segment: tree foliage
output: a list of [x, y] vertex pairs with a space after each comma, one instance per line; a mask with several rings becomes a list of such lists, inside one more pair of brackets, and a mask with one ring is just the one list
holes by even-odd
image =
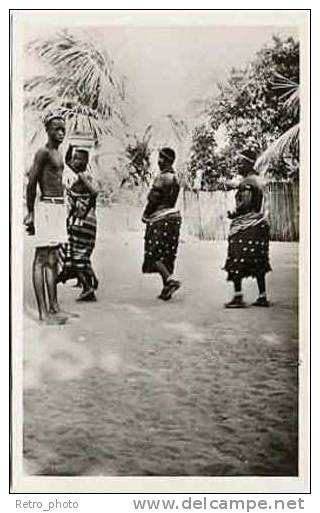
[[[248, 160], [242, 157], [250, 154], [251, 166], [266, 149], [271, 147], [271, 152], [274, 158], [268, 159], [269, 171], [274, 175], [287, 177], [291, 170], [295, 170], [298, 157], [297, 140], [297, 130], [292, 128], [299, 122], [298, 86], [299, 82], [299, 45], [292, 37], [285, 40], [273, 36], [271, 44], [258, 52], [254, 60], [244, 68], [231, 70], [228, 80], [219, 86], [219, 92], [206, 109], [206, 125], [201, 125], [194, 130], [190, 172], [193, 177], [199, 168], [203, 169], [212, 182], [219, 186], [219, 177], [229, 178], [241, 172], [243, 167], [248, 165]], [[215, 141], [215, 133], [222, 125], [226, 130], [227, 144], [221, 151]], [[271, 146], [282, 137], [275, 153]], [[289, 131], [289, 137], [283, 137]]]
[[28, 45], [27, 52], [37, 57], [46, 65], [47, 73], [33, 77], [25, 82], [24, 86], [25, 98], [25, 111], [37, 115], [39, 119], [43, 112], [50, 109], [58, 109], [66, 117], [69, 131], [78, 130], [88, 131], [93, 134], [97, 142], [112, 131], [111, 122], [118, 119], [122, 124], [125, 120], [122, 109], [122, 104], [125, 98], [124, 81], [115, 74], [113, 62], [104, 48], [98, 41], [89, 39], [85, 32], [70, 33], [69, 31], [61, 31], [46, 39], [38, 39]]

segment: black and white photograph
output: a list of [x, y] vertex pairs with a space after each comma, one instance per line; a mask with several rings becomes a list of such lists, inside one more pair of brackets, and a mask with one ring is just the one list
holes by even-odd
[[309, 83], [309, 11], [120, 11], [15, 11], [11, 11], [11, 145], [12, 421], [12, 487], [15, 492], [171, 492], [306, 492], [309, 485], [309, 440], [307, 302]]

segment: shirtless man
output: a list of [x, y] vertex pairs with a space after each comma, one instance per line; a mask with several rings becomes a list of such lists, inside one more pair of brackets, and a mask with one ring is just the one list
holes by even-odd
[[[48, 138], [46, 145], [37, 151], [29, 176], [26, 195], [28, 213], [24, 221], [28, 232], [35, 237], [35, 253], [33, 265], [33, 283], [39, 314], [39, 319], [49, 325], [64, 324], [69, 317], [60, 311], [57, 298], [58, 250], [59, 243], [67, 241], [66, 228], [66, 214], [64, 202], [64, 190], [62, 179], [64, 164], [59, 148], [65, 137], [65, 123], [62, 117], [53, 113], [46, 115], [44, 122]], [[38, 183], [41, 194], [40, 201], [37, 205], [35, 214], [35, 202]], [[48, 300], [47, 304], [46, 293]]]

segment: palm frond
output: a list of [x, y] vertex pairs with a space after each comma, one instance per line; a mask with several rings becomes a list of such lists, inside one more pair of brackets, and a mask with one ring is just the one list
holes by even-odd
[[283, 107], [288, 113], [294, 115], [292, 116], [297, 117], [299, 113], [300, 103], [300, 89], [298, 86], [286, 99], [283, 105]]
[[299, 93], [300, 89], [298, 83], [288, 78], [277, 72], [274, 72], [274, 80], [270, 82], [273, 89], [276, 90], [281, 90], [282, 94], [280, 95], [279, 100], [283, 102], [282, 106], [287, 112], [296, 116], [298, 115], [299, 109], [300, 96]]
[[283, 156], [286, 152], [298, 147], [299, 143], [299, 137], [300, 125], [301, 124], [297, 123], [283, 134], [270, 145], [260, 156], [257, 160], [254, 167], [259, 172], [265, 172], [269, 166]]
[[148, 145], [152, 137], [152, 133], [153, 127], [150, 123], [146, 128], [143, 135], [142, 140], [142, 142]]
[[280, 72], [275, 71], [273, 75], [274, 76], [274, 80], [269, 81], [273, 87], [273, 88], [282, 89], [287, 89], [294, 88], [298, 87], [298, 83], [286, 77], [279, 73]]
[[112, 62], [105, 50], [99, 48], [99, 43], [87, 39], [83, 34], [79, 37], [66, 31], [58, 32], [53, 38], [45, 40], [36, 40], [28, 45], [28, 51], [33, 53], [50, 65], [53, 71], [52, 76], [34, 79], [26, 85], [27, 89], [36, 91], [36, 87], [52, 86], [59, 89], [58, 93], [60, 97], [72, 96], [80, 102], [87, 105], [96, 110], [104, 117], [108, 118], [112, 117], [112, 111], [113, 99], [118, 105], [122, 101], [124, 94], [123, 84], [115, 75]]

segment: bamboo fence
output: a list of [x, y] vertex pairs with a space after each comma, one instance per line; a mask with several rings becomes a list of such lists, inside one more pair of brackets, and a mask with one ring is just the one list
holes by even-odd
[[[227, 214], [228, 210], [233, 210], [235, 205], [234, 199], [235, 191], [216, 191], [210, 192], [200, 191], [196, 193], [189, 191], [183, 191], [181, 205], [183, 213], [184, 229], [187, 233], [202, 240], [227, 240], [230, 221], [228, 219]], [[267, 187], [265, 192], [264, 207], [270, 222], [271, 236], [271, 240], [278, 241], [299, 241], [299, 188], [298, 184], [282, 181], [284, 182], [270, 182]]]

